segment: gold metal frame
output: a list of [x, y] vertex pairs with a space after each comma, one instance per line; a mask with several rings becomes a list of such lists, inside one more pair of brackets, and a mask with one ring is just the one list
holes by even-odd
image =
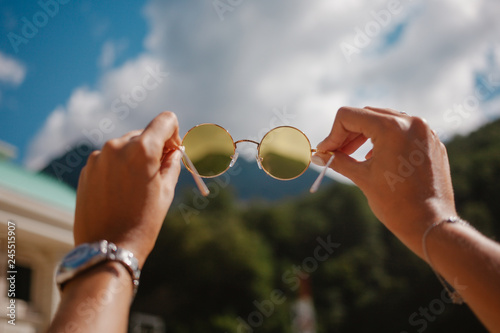
[[[312, 153], [316, 152], [317, 150], [311, 148], [311, 144], [309, 138], [299, 129], [295, 127], [291, 126], [279, 126], [272, 129], [265, 133], [260, 142], [248, 139], [243, 139], [235, 141], [229, 132], [223, 127], [217, 124], [211, 123], [202, 123], [191, 128], [184, 136], [182, 140], [182, 146], [187, 135], [193, 130], [201, 126], [212, 125], [220, 128], [226, 132], [231, 140], [233, 147], [233, 155], [229, 156], [233, 159], [236, 152], [237, 146], [238, 143], [245, 142], [252, 143], [257, 145], [257, 155], [259, 166], [264, 172], [273, 178], [278, 180], [285, 181], [296, 179], [306, 172], [309, 167], [311, 160]], [[274, 176], [269, 171], [265, 169], [261, 163], [262, 159], [260, 152], [261, 145], [265, 138], [272, 132], [281, 128], [288, 128], [296, 130], [304, 136], [308, 143], [310, 152], [309, 156], [309, 160], [307, 165], [301, 173], [294, 177], [285, 179]], [[219, 176], [226, 172], [232, 165], [232, 161], [223, 171], [215, 175], [207, 176], [197, 174], [203, 178], [214, 178]], [[192, 167], [186, 164], [185, 158], [183, 158], [183, 162], [186, 168], [191, 172], [193, 172]]]
[[284, 181], [296, 179], [306, 172], [311, 162], [311, 159], [313, 151], [309, 138], [300, 130], [294, 127], [290, 126], [280, 126], [272, 129], [265, 134], [258, 145], [257, 149], [258, 151], [258, 156], [260, 164], [262, 162], [262, 158], [260, 154], [260, 150], [261, 144], [266, 137], [273, 131], [282, 128], [290, 128], [295, 130], [302, 134], [306, 139], [308, 143], [309, 149], [309, 160], [307, 165], [301, 173], [296, 176], [292, 178], [284, 179], [276, 177], [272, 175], [262, 166], [262, 170], [267, 173], [267, 174], [273, 178]]
[[[232, 160], [224, 171], [216, 175], [210, 176], [201, 176], [185, 152], [183, 144], [179, 148], [183, 155], [183, 163], [193, 176], [198, 187], [203, 195], [206, 196], [210, 193], [202, 178], [213, 178], [219, 176], [227, 171], [233, 164], [238, 156], [236, 151], [238, 143], [245, 142], [253, 143], [257, 145], [257, 161], [261, 169], [272, 178], [284, 181], [296, 179], [306, 172], [310, 165], [312, 154], [319, 151], [316, 149], [311, 148], [311, 144], [309, 138], [302, 131], [295, 127], [291, 126], [278, 126], [268, 131], [263, 137], [260, 142], [248, 139], [243, 139], [235, 141], [229, 132], [223, 127], [217, 124], [211, 123], [202, 123], [191, 128], [184, 136], [182, 140], [182, 143], [188, 134], [195, 128], [205, 125], [212, 125], [223, 129], [228, 135], [233, 145], [233, 155], [230, 156]], [[262, 160], [260, 153], [260, 148], [263, 141], [269, 133], [280, 128], [290, 128], [295, 130], [302, 134], [306, 139], [308, 143], [310, 152], [308, 166], [299, 174], [292, 178], [285, 179], [274, 176], [265, 169], [261, 164]], [[332, 155], [322, 171], [309, 191], [312, 193], [316, 192], [327, 170], [334, 158], [333, 152], [324, 152]]]
[[[184, 135], [182, 139], [181, 144], [183, 147], [184, 140], [189, 133], [193, 130], [201, 126], [208, 125], [212, 125], [220, 128], [226, 132], [231, 140], [231, 141], [233, 145], [233, 154], [230, 156], [232, 159], [236, 152], [236, 143], [229, 132], [223, 127], [217, 124], [211, 123], [203, 123], [197, 125], [193, 127]], [[196, 170], [196, 174], [203, 178], [214, 178], [219, 176], [226, 172], [231, 166], [231, 162], [226, 168], [226, 169], [218, 174], [210, 176], [204, 176], [200, 175]], [[182, 159], [185, 166], [192, 174], [193, 172], [192, 167], [194, 167], [191, 162], [191, 166], [186, 165], [186, 161], [188, 158], [186, 159], [187, 155], [185, 155], [183, 159]], [[249, 140], [247, 141], [251, 141], [253, 140]]]

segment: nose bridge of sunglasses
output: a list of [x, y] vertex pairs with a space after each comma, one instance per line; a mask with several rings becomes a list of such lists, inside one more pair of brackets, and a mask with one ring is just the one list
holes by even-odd
[[[249, 160], [253, 155], [256, 158], [259, 168], [262, 169], [258, 155], [258, 149], [260, 145], [260, 143], [254, 140], [248, 139], [240, 139], [242, 140], [235, 141], [235, 144], [237, 151], [235, 152], [236, 158], [234, 158], [234, 163], [239, 155], [242, 155], [245, 159]], [[257, 146], [257, 155], [254, 147], [249, 147], [254, 145], [248, 145], [244, 143], [249, 143], [253, 144]], [[239, 143], [243, 143], [243, 145], [238, 145]], [[231, 166], [235, 164], [233, 163], [232, 162]]]
[[235, 146], [236, 145], [239, 143], [245, 142], [252, 143], [256, 144], [258, 147], [260, 143], [253, 140], [247, 139], [241, 139], [243, 140], [239, 140], [235, 142]]

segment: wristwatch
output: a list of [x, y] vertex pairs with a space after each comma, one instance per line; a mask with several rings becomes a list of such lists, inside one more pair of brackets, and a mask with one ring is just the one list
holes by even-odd
[[56, 282], [62, 291], [64, 284], [82, 272], [87, 270], [97, 265], [106, 261], [116, 261], [124, 265], [131, 275], [134, 289], [134, 295], [136, 294], [139, 283], [140, 271], [137, 258], [135, 258], [132, 252], [118, 247], [114, 243], [103, 240], [92, 243], [85, 243], [78, 246], [66, 255], [58, 267], [56, 274]]

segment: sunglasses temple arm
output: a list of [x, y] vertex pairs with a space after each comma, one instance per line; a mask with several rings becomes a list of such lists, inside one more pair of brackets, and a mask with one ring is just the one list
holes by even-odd
[[199, 190], [203, 196], [207, 196], [211, 193], [210, 192], [208, 188], [202, 179], [191, 160], [190, 160], [188, 156], [185, 152], [184, 146], [180, 146], [179, 149], [181, 152], [185, 161], [187, 163], [196, 184]]
[[324, 168], [321, 172], [318, 177], [313, 184], [310, 189], [310, 193], [314, 193], [318, 190], [321, 183], [325, 175], [327, 170], [334, 159], [335, 155], [332, 155], [328, 161]]

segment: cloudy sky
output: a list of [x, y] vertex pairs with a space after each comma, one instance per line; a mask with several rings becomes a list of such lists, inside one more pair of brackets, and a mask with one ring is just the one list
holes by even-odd
[[500, 2], [495, 0], [389, 1], [359, 0], [342, 1], [256, 0], [170, 0], [78, 1], [72, 0], [12, 1], [0, 0], [0, 139], [19, 148], [17, 162], [31, 169], [38, 169], [73, 146], [90, 141], [100, 145], [104, 140], [144, 126], [161, 110], [177, 112], [183, 134], [194, 125], [206, 122], [217, 123], [228, 129], [235, 139], [249, 138], [258, 139], [272, 127], [285, 124], [295, 126], [305, 132], [314, 146], [328, 134], [337, 109], [343, 105], [391, 107], [426, 119], [444, 140], [457, 133], [465, 133], [500, 115]]

